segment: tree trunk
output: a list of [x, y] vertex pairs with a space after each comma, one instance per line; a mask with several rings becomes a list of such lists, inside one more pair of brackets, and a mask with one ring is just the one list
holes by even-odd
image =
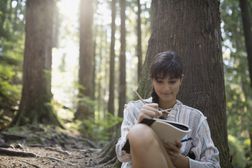
[[225, 106], [225, 92], [224, 83], [223, 64], [221, 54], [221, 45], [219, 3], [217, 0], [213, 1], [191, 0], [193, 1], [183, 0], [178, 2], [172, 1], [154, 0], [156, 1], [152, 1], [153, 15], [152, 34], [148, 46], [147, 57], [145, 61], [142, 78], [140, 82], [139, 92], [146, 97], [149, 96], [151, 90], [151, 83], [149, 77], [149, 68], [154, 56], [159, 52], [167, 50], [174, 50], [181, 56], [184, 64], [184, 72], [185, 76], [180, 93], [179, 98], [184, 104], [197, 108], [203, 112], [208, 118], [209, 125], [211, 129], [213, 139], [220, 152], [221, 166], [224, 168], [230, 168], [231, 166], [229, 162], [229, 152], [227, 138], [227, 132]]
[[240, 6], [242, 19], [244, 34], [245, 40], [245, 44], [247, 52], [248, 65], [249, 69], [250, 83], [251, 89], [252, 87], [252, 26], [251, 19], [252, 19], [249, 7], [249, 4], [247, 0], [240, 0]]
[[[102, 114], [100, 113], [102, 113], [103, 101], [102, 85], [103, 81], [102, 82], [102, 77], [97, 77], [96, 85], [97, 97], [97, 110], [99, 113], [98, 118], [101, 118]], [[97, 48], [98, 52], [97, 50], [97, 64], [102, 64], [102, 59], [103, 59], [102, 55], [102, 51], [103, 45], [99, 45], [99, 48]], [[98, 26], [97, 29], [96, 35], [97, 33], [99, 37], [100, 36], [98, 43], [101, 44], [103, 43], [103, 35], [105, 35], [101, 33], [102, 29], [102, 27], [100, 26]], [[103, 66], [97, 66], [97, 74], [100, 74], [103, 70], [102, 71]]]
[[110, 61], [109, 84], [109, 95], [108, 108], [108, 112], [110, 112], [113, 116], [114, 114], [114, 98], [115, 82], [115, 78], [114, 80], [115, 74], [115, 48], [114, 50], [115, 44], [115, 33], [116, 27], [115, 23], [116, 13], [116, 1], [114, 0], [112, 0], [111, 5], [111, 36], [110, 53]]
[[52, 96], [51, 89], [51, 69], [52, 57], [51, 53], [52, 49], [52, 34], [53, 18], [55, 6], [55, 2], [51, 0], [39, 0], [35, 1], [31, 0], [26, 0], [26, 6], [25, 45], [23, 68], [23, 82], [22, 95], [18, 113], [16, 117], [13, 121], [13, 124], [21, 125], [28, 124], [36, 123], [55, 124], [59, 124], [58, 120], [52, 111], [51, 100]]
[[93, 118], [93, 111], [94, 111], [92, 103], [90, 103], [90, 99], [92, 101], [94, 93], [93, 92], [94, 89], [93, 84], [93, 31], [92, 33], [93, 26], [92, 28], [93, 20], [93, 5], [92, 0], [81, 0], [80, 3], [80, 29], [79, 56], [79, 101], [77, 110], [75, 114], [75, 119]]
[[[249, 2], [246, 0], [241, 0], [239, 1], [241, 12], [242, 20], [244, 33], [245, 43], [247, 54], [248, 65], [250, 81], [250, 90], [252, 87], [252, 29], [251, 31], [252, 27], [251, 19], [252, 19], [249, 6]], [[250, 141], [252, 141], [252, 129], [250, 128], [248, 129]], [[247, 98], [247, 99], [251, 100], [251, 95], [250, 97], [249, 92], [244, 92]], [[250, 147], [250, 156], [252, 156], [252, 144]], [[248, 108], [252, 107], [250, 104], [248, 107]]]
[[138, 80], [139, 82], [140, 78], [142, 70], [142, 39], [141, 24], [141, 7], [140, 0], [137, 0], [137, 5], [138, 9], [137, 14], [137, 49], [138, 65]]
[[126, 102], [126, 58], [125, 54], [126, 46], [126, 34], [125, 19], [126, 1], [124, 0], [120, 0], [120, 9], [121, 25], [120, 30], [121, 35], [120, 40], [121, 44], [120, 53], [120, 60], [119, 85], [119, 116], [122, 117], [123, 115], [123, 109]]

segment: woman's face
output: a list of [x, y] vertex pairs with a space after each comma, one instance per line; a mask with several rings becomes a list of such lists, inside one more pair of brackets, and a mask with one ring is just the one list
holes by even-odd
[[154, 88], [155, 91], [159, 97], [159, 100], [161, 104], [172, 104], [176, 102], [176, 98], [179, 91], [182, 80], [182, 78], [172, 78], [172, 79], [168, 76], [164, 78], [152, 79], [152, 84]]

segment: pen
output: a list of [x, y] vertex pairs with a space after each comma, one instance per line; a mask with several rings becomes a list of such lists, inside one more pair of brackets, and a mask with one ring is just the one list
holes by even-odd
[[190, 137], [189, 138], [183, 139], [180, 141], [182, 143], [193, 139]]

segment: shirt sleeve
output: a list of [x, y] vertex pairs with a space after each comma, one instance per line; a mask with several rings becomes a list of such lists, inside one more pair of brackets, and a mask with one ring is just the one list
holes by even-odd
[[201, 121], [198, 128], [196, 132], [195, 138], [193, 141], [193, 146], [195, 146], [191, 148], [191, 150], [194, 154], [196, 158], [195, 159], [195, 160], [189, 158], [189, 162], [190, 168], [220, 168], [219, 159], [219, 152], [217, 148], [215, 146], [211, 138], [211, 135], [209, 127], [207, 121], [205, 117], [202, 117]]
[[117, 157], [120, 162], [127, 162], [131, 160], [130, 154], [126, 152], [123, 148], [127, 141], [127, 135], [129, 131], [129, 130], [137, 121], [136, 116], [134, 114], [134, 108], [133, 103], [128, 103], [130, 104], [125, 105], [124, 110], [124, 116], [123, 121], [121, 127], [121, 136], [118, 141], [116, 145], [116, 151]]

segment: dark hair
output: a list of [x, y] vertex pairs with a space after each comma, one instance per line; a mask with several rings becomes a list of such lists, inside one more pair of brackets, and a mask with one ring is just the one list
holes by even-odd
[[[164, 52], [158, 53], [155, 57], [150, 69], [150, 75], [151, 79], [155, 79], [164, 78], [168, 76], [171, 78], [182, 78], [183, 74], [183, 66], [180, 57], [173, 51], [166, 51]], [[154, 103], [159, 103], [159, 99], [154, 89], [151, 95]]]
[[182, 63], [180, 58], [175, 52], [171, 51], [166, 51], [164, 52], [158, 53], [155, 57], [150, 70], [150, 75], [151, 79], [153, 79], [164, 78], [168, 76], [171, 78], [181, 78], [183, 73], [183, 68]]

